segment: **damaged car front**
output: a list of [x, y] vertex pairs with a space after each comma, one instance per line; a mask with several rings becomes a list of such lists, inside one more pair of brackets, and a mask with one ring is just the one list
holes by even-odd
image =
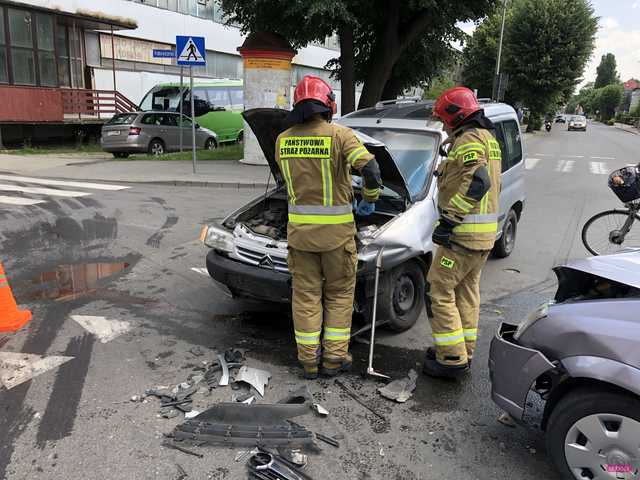
[[586, 479], [603, 478], [640, 478], [640, 315], [640, 252], [633, 251], [615, 255], [595, 257], [574, 261], [554, 269], [558, 279], [558, 287], [554, 300], [540, 306], [518, 325], [503, 322], [492, 341], [489, 362], [493, 401], [520, 423], [544, 431], [549, 455], [564, 478]]
[[[436, 131], [428, 132], [402, 133], [402, 150], [399, 142], [394, 150], [374, 136], [374, 130], [365, 133], [356, 131], [356, 135], [370, 152], [375, 155], [380, 167], [383, 188], [374, 213], [365, 217], [356, 217], [358, 255], [359, 259], [355, 306], [358, 311], [368, 316], [373, 292], [374, 259], [380, 249], [384, 248], [379, 307], [382, 318], [388, 318], [392, 329], [405, 330], [413, 325], [424, 307], [426, 273], [434, 247], [431, 241], [431, 230], [437, 219], [434, 199], [435, 187], [433, 176], [441, 133]], [[245, 111], [243, 116], [256, 136], [276, 182], [275, 187], [234, 212], [217, 225], [211, 225], [203, 234], [203, 240], [211, 249], [207, 256], [207, 268], [212, 278], [236, 297], [286, 303], [291, 299], [291, 282], [287, 267], [287, 195], [284, 180], [275, 159], [275, 144], [277, 136], [286, 128], [285, 119], [288, 111], [262, 108]], [[360, 196], [362, 179], [353, 171], [353, 185], [356, 201]], [[389, 133], [381, 133], [383, 139], [391, 138]]]

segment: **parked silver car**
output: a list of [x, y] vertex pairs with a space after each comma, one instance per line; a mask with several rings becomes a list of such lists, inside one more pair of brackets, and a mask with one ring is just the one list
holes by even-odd
[[[146, 153], [154, 155], [161, 155], [167, 152], [179, 151], [180, 139], [179, 114], [170, 112], [160, 112], [148, 111], [146, 112], [134, 112], [114, 115], [102, 128], [101, 145], [106, 152], [112, 153], [117, 158], [125, 158], [134, 153]], [[215, 133], [196, 124], [196, 147], [212, 150], [217, 148], [218, 141]], [[182, 124], [183, 146], [188, 149], [191, 144], [192, 134], [192, 123], [189, 117], [182, 115]]]
[[[380, 167], [384, 187], [373, 214], [366, 217], [356, 217], [358, 257], [359, 261], [355, 302], [355, 309], [366, 317], [370, 314], [373, 295], [374, 258], [380, 249], [384, 248], [378, 307], [379, 317], [389, 321], [389, 326], [396, 331], [403, 331], [414, 325], [424, 307], [427, 271], [431, 263], [435, 249], [431, 239], [433, 228], [439, 215], [436, 207], [437, 185], [433, 174], [441, 157], [439, 149], [446, 137], [441, 124], [431, 118], [432, 102], [389, 102], [342, 117], [338, 122], [352, 127], [367, 149], [375, 155]], [[211, 276], [234, 296], [278, 302], [289, 302], [291, 297], [290, 277], [287, 267], [287, 197], [283, 178], [275, 160], [275, 142], [278, 134], [285, 129], [284, 120], [288, 112], [275, 109], [254, 109], [243, 112], [244, 118], [256, 135], [276, 182], [275, 188], [234, 212], [218, 225], [209, 226], [202, 235], [205, 244], [211, 248], [205, 261]], [[496, 256], [508, 256], [514, 248], [518, 220], [524, 205], [524, 180], [523, 149], [516, 113], [511, 107], [501, 104], [485, 104], [485, 112], [498, 126], [497, 134], [504, 152], [499, 235], [495, 247]], [[356, 198], [360, 198], [361, 178], [354, 174], [353, 182]]]
[[554, 269], [559, 283], [555, 299], [540, 306], [518, 325], [503, 323], [492, 341], [489, 361], [493, 400], [517, 421], [545, 432], [547, 452], [565, 479], [639, 479], [640, 473], [640, 252], [635, 251], [574, 261]]

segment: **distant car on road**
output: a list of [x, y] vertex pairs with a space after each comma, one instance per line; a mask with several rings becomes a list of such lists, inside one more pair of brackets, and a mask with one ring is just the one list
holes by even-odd
[[[134, 153], [146, 153], [154, 155], [161, 155], [168, 152], [179, 150], [180, 138], [180, 122], [178, 113], [148, 111], [118, 114], [111, 118], [102, 128], [101, 143], [103, 150], [112, 154], [117, 158], [125, 158]], [[215, 133], [196, 124], [196, 147], [212, 150], [218, 147], [218, 141]], [[182, 124], [183, 143], [186, 148], [191, 145], [192, 125], [190, 117], [182, 115]]]
[[587, 124], [586, 117], [582, 115], [574, 115], [569, 119], [568, 124], [568, 131], [575, 130], [581, 130], [586, 132]]
[[565, 479], [602, 479], [606, 478], [637, 479], [640, 470], [640, 315], [640, 250], [577, 260], [554, 269], [559, 283], [554, 300], [540, 306], [518, 325], [503, 323], [492, 341], [489, 362], [493, 400], [518, 422], [545, 432], [547, 452]]
[[566, 123], [566, 119], [564, 115], [557, 115], [555, 118], [554, 123]]

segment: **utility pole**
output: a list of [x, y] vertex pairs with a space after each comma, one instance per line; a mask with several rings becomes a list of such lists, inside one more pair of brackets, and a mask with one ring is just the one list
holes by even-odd
[[503, 7], [502, 21], [499, 42], [497, 58], [496, 67], [496, 71], [494, 84], [493, 95], [493, 100], [498, 100], [499, 93], [500, 89], [500, 77], [501, 57], [503, 41], [507, 4], [508, 0], [504, 0]]

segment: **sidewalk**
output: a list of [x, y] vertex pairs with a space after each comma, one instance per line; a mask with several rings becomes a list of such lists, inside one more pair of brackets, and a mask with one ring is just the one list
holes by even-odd
[[[37, 155], [0, 155], [0, 171], [16, 174], [70, 179], [125, 183], [148, 183], [170, 185], [178, 185], [238, 188], [265, 188], [270, 174], [268, 166], [258, 166], [241, 164], [237, 161], [208, 161], [198, 162], [196, 175], [192, 173], [192, 163], [188, 161], [116, 161], [110, 156], [102, 154], [87, 155], [68, 154], [43, 156]], [[268, 181], [273, 184], [272, 178]]]
[[625, 124], [621, 123], [614, 123], [614, 126], [619, 129], [638, 135], [640, 135], [640, 129], [637, 128], [630, 125]]

